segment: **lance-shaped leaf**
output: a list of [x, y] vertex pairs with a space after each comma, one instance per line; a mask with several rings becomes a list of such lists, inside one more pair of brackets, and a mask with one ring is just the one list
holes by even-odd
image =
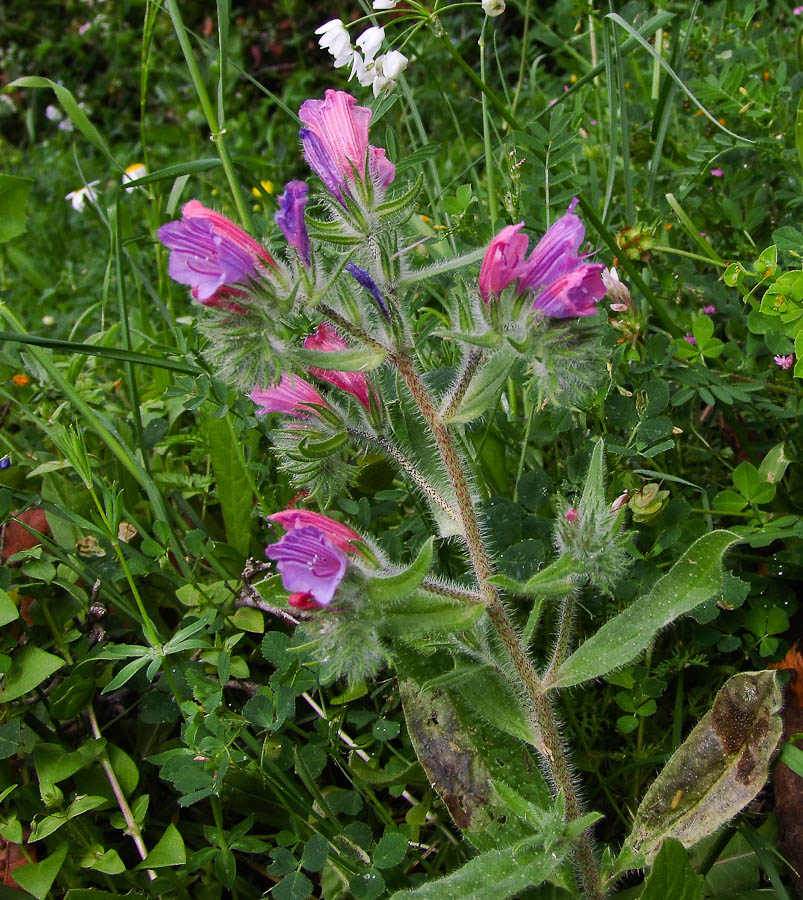
[[569, 844], [565, 844], [559, 853], [552, 848], [526, 846], [520, 849], [492, 850], [479, 855], [451, 874], [426, 883], [415, 889], [397, 892], [392, 895], [391, 900], [478, 900], [502, 900], [519, 895], [529, 887], [543, 883], [555, 873], [567, 851]]
[[727, 530], [717, 530], [704, 535], [692, 544], [667, 574], [657, 581], [652, 590], [605, 624], [579, 647], [561, 666], [551, 687], [568, 687], [605, 674], [629, 663], [647, 648], [657, 633], [680, 616], [686, 614], [705, 601], [720, 589], [723, 580], [722, 557], [729, 547], [741, 540], [740, 536]]
[[383, 363], [387, 356], [387, 351], [383, 350], [362, 347], [342, 350], [324, 351], [299, 348], [295, 352], [300, 363], [306, 366], [329, 370], [348, 372], [366, 372], [377, 368]]
[[390, 604], [409, 596], [417, 589], [427, 574], [432, 564], [433, 556], [433, 540], [431, 536], [421, 547], [414, 561], [405, 569], [398, 573], [388, 576], [370, 579], [367, 583], [367, 590], [371, 599], [382, 605]]
[[376, 207], [375, 213], [377, 217], [384, 219], [391, 219], [399, 223], [403, 221], [412, 214], [417, 197], [423, 184], [423, 174], [419, 174], [415, 182], [407, 191], [400, 195], [387, 200]]
[[451, 424], [458, 424], [470, 422], [483, 414], [496, 399], [505, 382], [516, 359], [516, 353], [510, 348], [503, 348], [489, 359], [477, 370], [456, 410], [446, 420]]
[[781, 737], [782, 723], [780, 716], [781, 698], [776, 671], [738, 673], [728, 680], [718, 693], [713, 706], [671, 758], [649, 789], [637, 812], [632, 831], [625, 844], [643, 854], [650, 864], [666, 838], [676, 838], [688, 848], [729, 820], [754, 798], [767, 779], [769, 760]]
[[487, 579], [492, 583], [508, 591], [522, 596], [539, 597], [561, 597], [575, 590], [580, 582], [586, 576], [581, 564], [568, 554], [565, 554], [530, 577], [525, 584], [500, 573]]

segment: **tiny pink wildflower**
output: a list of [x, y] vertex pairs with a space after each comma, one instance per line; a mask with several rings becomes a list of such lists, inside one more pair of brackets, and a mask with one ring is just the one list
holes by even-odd
[[696, 346], [696, 338], [690, 333], [685, 334], [683, 339], [693, 346]]
[[720, 168], [713, 168], [710, 170], [710, 174], [715, 177], [720, 178], [724, 176], [724, 171]]
[[781, 369], [787, 370], [792, 367], [794, 360], [794, 354], [790, 354], [786, 356], [780, 355], [774, 356], [774, 361]]
[[710, 304], [702, 307], [702, 312], [707, 315], [713, 315], [717, 313], [717, 309], [715, 305]]
[[569, 507], [565, 513], [565, 517], [569, 524], [572, 525], [574, 524], [578, 516], [578, 512], [577, 508], [573, 507]]

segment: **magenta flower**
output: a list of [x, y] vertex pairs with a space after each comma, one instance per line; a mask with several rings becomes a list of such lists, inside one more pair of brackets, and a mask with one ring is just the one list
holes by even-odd
[[275, 262], [265, 248], [225, 216], [206, 207], [196, 199], [185, 204], [182, 208], [182, 215], [184, 219], [196, 219], [205, 220], [211, 223], [216, 234], [231, 241], [250, 255], [254, 260], [275, 268]]
[[713, 315], [717, 313], [717, 309], [715, 305], [710, 304], [702, 307], [702, 312], [707, 315]]
[[296, 249], [304, 265], [308, 267], [310, 262], [310, 242], [304, 218], [304, 211], [307, 201], [308, 187], [304, 181], [290, 181], [285, 187], [285, 191], [279, 198], [279, 210], [274, 217], [275, 221], [281, 230], [289, 245]]
[[[370, 409], [370, 396], [367, 378], [362, 372], [344, 372], [310, 367], [310, 374], [338, 387], [354, 396], [366, 409]], [[340, 336], [334, 328], [322, 322], [314, 334], [308, 336], [304, 342], [304, 348], [318, 351], [327, 352], [349, 349], [348, 344]]]
[[684, 334], [684, 340], [693, 346], [696, 346], [696, 338], [690, 333]]
[[354, 552], [353, 542], [360, 541], [360, 536], [349, 527], [327, 516], [310, 510], [300, 509], [287, 509], [270, 515], [266, 518], [288, 531], [302, 527], [313, 526], [323, 533], [328, 540], [340, 549], [346, 552]]
[[532, 306], [533, 310], [539, 309], [548, 316], [555, 318], [568, 318], [596, 315], [596, 304], [605, 294], [605, 286], [602, 279], [602, 272], [605, 267], [601, 264], [584, 264], [573, 270], [560, 276], [546, 286], [536, 297]]
[[713, 168], [710, 170], [710, 174], [715, 177], [720, 178], [724, 176], [724, 171], [720, 168]]
[[356, 105], [357, 100], [346, 92], [327, 89], [324, 100], [307, 100], [301, 105], [299, 116], [304, 126], [299, 132], [307, 162], [328, 189], [341, 203], [345, 202], [344, 193], [351, 195], [351, 187], [357, 178], [365, 180], [367, 175], [378, 194], [383, 195], [395, 176], [395, 166], [387, 159], [385, 150], [368, 145], [368, 133], [372, 110]]
[[566, 213], [552, 224], [533, 250], [520, 277], [519, 291], [529, 288], [535, 290], [545, 286], [559, 277], [576, 269], [583, 262], [578, 252], [585, 235], [585, 228], [581, 220], [573, 212], [578, 202], [576, 197], [570, 204]]
[[243, 292], [230, 287], [235, 284], [245, 282], [256, 274], [257, 264], [275, 266], [274, 261], [264, 248], [226, 217], [207, 208], [198, 201], [189, 201], [182, 209], [182, 219], [165, 224], [157, 232], [158, 239], [171, 251], [169, 261], [169, 274], [175, 281], [191, 286], [192, 297], [206, 305], [224, 307], [237, 312], [244, 312], [243, 308], [228, 298], [242, 296]]
[[276, 543], [266, 548], [266, 555], [275, 562], [285, 588], [293, 594], [306, 594], [320, 606], [329, 606], [345, 574], [348, 560], [345, 554], [329, 540], [321, 530], [314, 526], [302, 526], [291, 530]]
[[478, 283], [481, 296], [486, 303], [490, 302], [491, 295], [498, 294], [520, 277], [525, 261], [525, 256], [529, 243], [527, 236], [519, 233], [525, 222], [521, 222], [515, 225], [506, 226], [501, 232], [492, 239], [485, 254], [479, 275]]
[[519, 233], [524, 223], [505, 227], [491, 242], [485, 255], [479, 277], [479, 290], [486, 304], [515, 281], [518, 294], [529, 291], [536, 295], [532, 308], [541, 310], [547, 315], [557, 319], [596, 314], [595, 304], [606, 294], [602, 264], [585, 264], [579, 250], [585, 235], [585, 228], [579, 217], [573, 213], [577, 203], [576, 199], [571, 202], [566, 213], [554, 222], [527, 258], [528, 238]]
[[787, 356], [779, 355], [774, 356], [774, 361], [781, 369], [787, 370], [793, 366], [794, 362], [794, 353]]
[[261, 415], [277, 412], [296, 417], [306, 417], [315, 412], [315, 407], [327, 408], [327, 404], [315, 388], [301, 377], [283, 372], [279, 384], [264, 389], [256, 385], [248, 396], [258, 405], [257, 413]]
[[191, 286], [193, 297], [203, 303], [209, 301], [225, 286], [246, 281], [255, 271], [253, 258], [233, 242], [217, 234], [209, 220], [196, 219], [171, 222], [160, 227], [157, 233], [159, 240], [171, 251], [169, 259], [169, 274], [174, 281]]

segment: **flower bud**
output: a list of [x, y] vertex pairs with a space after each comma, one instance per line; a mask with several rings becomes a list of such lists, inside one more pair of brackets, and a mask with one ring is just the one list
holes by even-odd
[[505, 0], [482, 0], [482, 6], [483, 10], [488, 17], [495, 17], [500, 15], [505, 12], [506, 6]]

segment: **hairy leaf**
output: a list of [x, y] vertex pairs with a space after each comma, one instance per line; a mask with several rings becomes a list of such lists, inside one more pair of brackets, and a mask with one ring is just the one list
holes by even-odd
[[695, 900], [702, 900], [706, 886], [704, 878], [696, 873], [692, 867], [686, 851], [678, 841], [671, 839], [665, 842], [655, 860], [652, 870], [646, 879], [644, 891], [641, 895], [641, 900]]
[[405, 569], [398, 573], [388, 576], [371, 579], [367, 584], [367, 591], [372, 600], [382, 605], [403, 599], [413, 593], [427, 574], [432, 564], [433, 556], [433, 538], [429, 538], [421, 547], [414, 561]]
[[632, 831], [626, 843], [652, 861], [665, 838], [676, 838], [688, 848], [730, 819], [755, 797], [767, 779], [769, 760], [781, 737], [782, 722], [778, 712], [781, 706], [781, 695], [775, 671], [761, 671], [734, 675], [719, 691], [712, 707], [669, 761], [647, 792], [636, 815]]
[[579, 647], [561, 666], [552, 687], [568, 687], [605, 674], [629, 663], [647, 648], [657, 633], [680, 616], [688, 613], [719, 590], [723, 579], [722, 558], [727, 549], [741, 539], [739, 535], [726, 530], [717, 530], [703, 536], [692, 544], [667, 574], [657, 581], [652, 590], [605, 624]]
[[456, 410], [446, 420], [452, 424], [467, 423], [481, 416], [495, 401], [507, 378], [517, 356], [511, 348], [504, 348], [490, 358], [477, 370]]

